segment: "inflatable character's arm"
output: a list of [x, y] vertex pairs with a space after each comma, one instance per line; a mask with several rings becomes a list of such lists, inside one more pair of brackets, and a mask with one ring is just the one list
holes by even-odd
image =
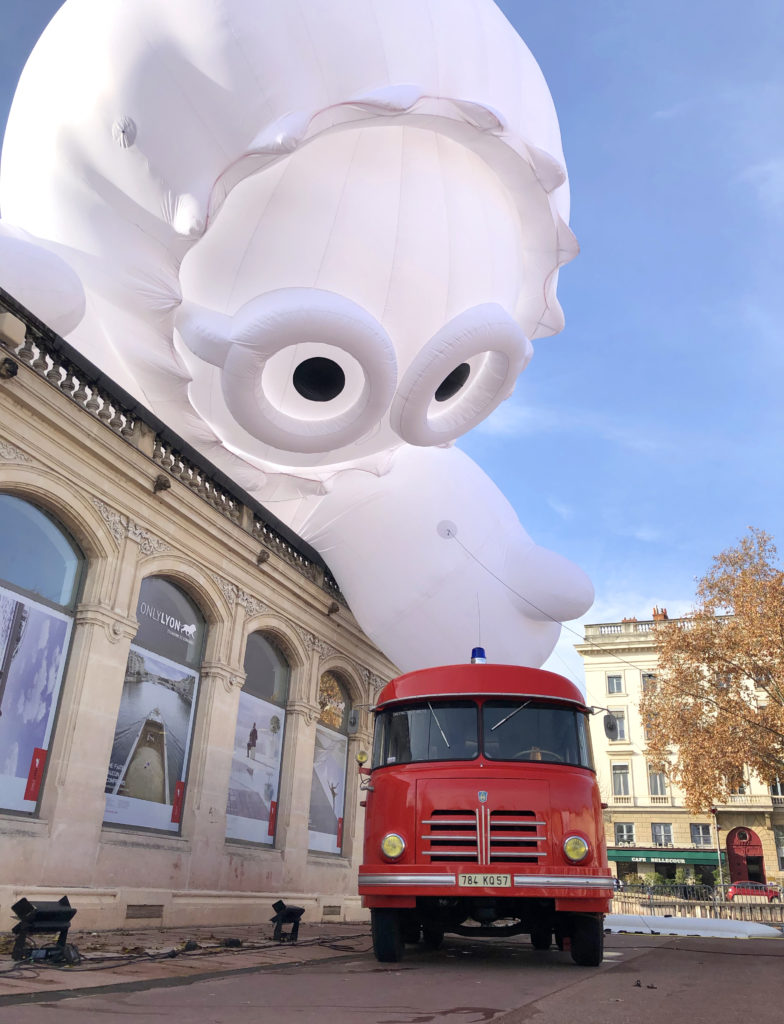
[[482, 644], [492, 662], [540, 666], [550, 654], [559, 636], [560, 622], [581, 616], [593, 603], [593, 587], [583, 571], [563, 557], [534, 543], [499, 489], [470, 458], [457, 448], [415, 448], [406, 446], [397, 452], [390, 473], [380, 477], [350, 470], [336, 480], [330, 493], [321, 499], [302, 530], [307, 540], [322, 553], [366, 633], [403, 671], [466, 661], [473, 645]]

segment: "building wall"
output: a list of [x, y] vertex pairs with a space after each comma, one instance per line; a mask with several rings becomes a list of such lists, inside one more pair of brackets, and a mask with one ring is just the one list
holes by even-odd
[[[667, 780], [663, 794], [652, 794], [650, 790], [643, 721], [638, 710], [645, 675], [656, 673], [657, 653], [653, 639], [654, 619], [586, 625], [584, 643], [575, 645], [585, 664], [587, 702], [625, 715], [626, 738], [612, 741], [605, 736], [602, 714], [591, 717], [591, 732], [602, 799], [606, 804], [605, 829], [611, 864], [634, 864], [639, 874], [650, 879], [655, 871], [683, 867], [691, 875], [697, 866], [689, 861], [698, 853], [706, 852], [705, 863], [717, 867], [715, 819], [711, 813], [694, 814], [687, 809], [682, 792]], [[732, 803], [718, 805], [719, 846], [726, 853], [727, 834], [737, 826], [753, 830], [761, 839], [767, 881], [784, 883], [784, 831], [777, 847], [775, 828], [784, 829], [784, 796], [772, 796], [767, 786], [752, 775], [745, 795], [732, 796]], [[613, 766], [627, 764], [629, 769], [629, 795], [614, 793]], [[671, 824], [673, 845], [657, 848], [652, 833], [653, 824]], [[693, 844], [690, 825], [710, 825], [711, 848], [707, 849]], [[634, 823], [634, 843], [619, 845], [616, 841], [616, 823]], [[661, 865], [650, 859], [634, 861], [635, 857], [646, 856], [661, 848]], [[620, 677], [620, 692], [615, 692], [619, 683], [609, 677]], [[722, 868], [727, 881], [727, 861]], [[628, 853], [628, 858], [621, 862], [619, 858]]]
[[[85, 568], [43, 783], [35, 813], [0, 812], [0, 928], [12, 924], [11, 905], [17, 899], [67, 896], [78, 909], [79, 928], [113, 928], [131, 923], [210, 924], [268, 921], [273, 900], [281, 897], [305, 906], [310, 919], [361, 917], [355, 882], [362, 852], [363, 816], [354, 757], [371, 743], [370, 708], [381, 686], [397, 671], [365, 637], [325, 571], [258, 519], [258, 512], [215, 487], [157, 436], [153, 425], [121, 410], [109, 392], [92, 387], [100, 402], [78, 397], [66, 361], [25, 330], [22, 319], [0, 314], [0, 358], [13, 357], [18, 373], [0, 381], [0, 492], [21, 498], [44, 510], [69, 533], [85, 557]], [[104, 824], [105, 783], [130, 646], [137, 631], [136, 606], [143, 578], [162, 576], [183, 590], [205, 616], [207, 629], [181, 824], [177, 834]], [[247, 636], [260, 630], [275, 640], [291, 667], [275, 843], [273, 847], [226, 840], [226, 806]], [[338, 675], [359, 715], [359, 730], [349, 737], [342, 852], [338, 855], [308, 851], [308, 825], [320, 677], [329, 669]]]

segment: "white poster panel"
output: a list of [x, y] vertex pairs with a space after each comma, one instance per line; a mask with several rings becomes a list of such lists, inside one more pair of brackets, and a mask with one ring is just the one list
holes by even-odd
[[189, 747], [198, 685], [198, 673], [136, 646], [131, 645], [106, 784], [105, 822], [176, 832], [179, 828]]
[[340, 853], [342, 845], [342, 834], [348, 742], [347, 737], [317, 724], [313, 767], [309, 816], [309, 849], [332, 853]]
[[72, 620], [62, 613], [0, 588], [0, 808], [31, 813], [35, 812], [64, 670]]
[[227, 804], [227, 837], [258, 843], [272, 844], [274, 839], [285, 713], [279, 706], [242, 692], [240, 696]]

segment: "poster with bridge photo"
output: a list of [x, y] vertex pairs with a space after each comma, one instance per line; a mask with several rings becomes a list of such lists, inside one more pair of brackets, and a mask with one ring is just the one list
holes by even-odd
[[64, 669], [72, 620], [58, 612], [0, 587], [0, 809], [35, 812]]
[[240, 696], [227, 804], [227, 837], [257, 843], [272, 844], [275, 830], [275, 810], [277, 805], [285, 716], [283, 708], [241, 691]]
[[194, 671], [132, 645], [128, 661], [106, 783], [105, 822], [172, 831], [179, 831], [179, 811], [187, 762], [199, 675]]
[[319, 725], [316, 729], [316, 738], [312, 778], [309, 818], [309, 849], [332, 853], [339, 853], [342, 845], [341, 826], [344, 810], [345, 786], [348, 740], [346, 736], [334, 732]]

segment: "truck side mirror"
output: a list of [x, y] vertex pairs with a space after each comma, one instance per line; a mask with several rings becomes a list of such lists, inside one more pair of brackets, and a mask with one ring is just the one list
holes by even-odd
[[613, 714], [606, 714], [603, 719], [603, 722], [605, 734], [608, 740], [613, 741], [618, 740], [619, 730], [618, 719]]

